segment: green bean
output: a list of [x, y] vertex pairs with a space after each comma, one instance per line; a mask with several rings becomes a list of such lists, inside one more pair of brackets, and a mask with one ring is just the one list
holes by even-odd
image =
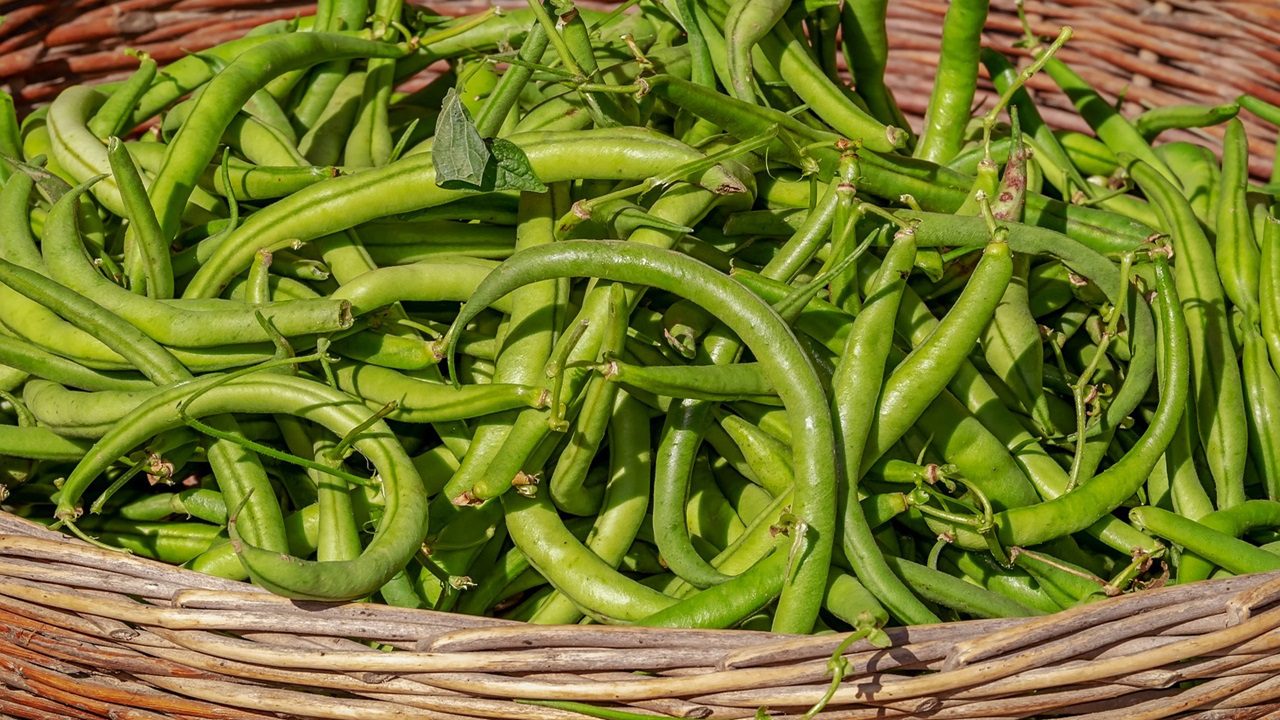
[[746, 102], [755, 102], [755, 92], [752, 86], [752, 52], [756, 45], [777, 25], [788, 8], [789, 3], [777, 0], [766, 2], [748, 2], [744, 0], [734, 0], [730, 4], [724, 20], [724, 34], [728, 50], [726, 71], [730, 80], [729, 88], [735, 97]]
[[169, 522], [153, 523], [130, 521], [113, 518], [85, 523], [87, 529], [97, 535], [102, 542], [119, 547], [141, 556], [172, 564], [182, 564], [209, 550], [216, 541], [220, 532], [219, 526], [202, 523], [181, 523]]
[[[586, 485], [590, 468], [608, 429], [618, 394], [618, 385], [609, 383], [602, 377], [593, 377], [587, 384], [578, 418], [567, 445], [556, 462], [550, 481], [550, 492], [555, 505], [565, 512], [580, 515], [593, 515], [599, 510], [604, 487]], [[606, 356], [621, 351], [625, 345], [627, 320], [624, 316], [624, 296], [620, 285], [614, 284], [609, 287], [610, 297], [607, 321], [608, 325], [601, 343], [601, 353]]]
[[83, 456], [90, 444], [82, 440], [63, 437], [51, 429], [39, 427], [20, 427], [9, 425], [0, 425], [0, 447], [4, 447], [6, 456], [42, 460], [74, 462]]
[[[405, 301], [424, 301], [465, 300], [488, 273], [498, 264], [487, 260], [459, 257], [399, 266], [378, 268], [365, 273], [344, 284], [332, 294], [331, 298], [350, 303], [351, 315], [359, 317], [395, 303]], [[414, 282], [427, 271], [441, 279], [439, 283], [425, 284]], [[496, 308], [509, 312], [513, 307], [508, 300], [498, 302]]]
[[1206, 226], [1213, 226], [1220, 187], [1220, 171], [1218, 159], [1210, 149], [1188, 142], [1169, 142], [1156, 146], [1156, 152], [1179, 178], [1183, 196], [1187, 198], [1196, 217]]
[[980, 199], [987, 202], [996, 196], [999, 179], [999, 169], [993, 159], [984, 157], [978, 164], [975, 173], [975, 179], [962, 204], [956, 211], [956, 215], [978, 216], [980, 208]]
[[457, 239], [443, 239], [436, 238], [417, 244], [386, 244], [370, 243], [367, 248], [370, 259], [380, 266], [409, 265], [457, 256], [494, 260], [501, 260], [510, 256], [514, 249], [512, 240], [509, 236], [502, 237], [492, 232], [482, 233], [487, 236], [474, 241], [465, 237]]
[[[1256, 97], [1246, 94], [1237, 98], [1237, 104], [1263, 119], [1271, 125], [1280, 127], [1280, 107]], [[1273, 164], [1270, 180], [1273, 185], [1280, 181], [1280, 173]]]
[[672, 405], [663, 428], [655, 462], [653, 521], [654, 538], [665, 563], [677, 577], [696, 587], [706, 587], [726, 581], [730, 578], [714, 568], [697, 553], [690, 537], [685, 508], [690, 493], [691, 477], [707, 419], [705, 404], [683, 401]]
[[[607, 564], [617, 567], [634, 541], [649, 505], [651, 454], [647, 411], [636, 400], [620, 393], [610, 423], [609, 439], [610, 453], [610, 478], [605, 487], [605, 496], [601, 510], [586, 540], [586, 547]], [[563, 624], [576, 621], [580, 614], [567, 598], [559, 599], [553, 597], [531, 617], [531, 622]]]
[[[749, 569], [725, 582], [702, 591], [680, 602], [638, 620], [637, 625], [652, 627], [688, 627], [721, 628], [733, 627], [760, 610], [785, 589], [783, 582], [789, 560], [787, 553], [777, 550]], [[825, 598], [825, 577], [824, 590], [821, 594]]]
[[1009, 245], [1001, 240], [986, 245], [982, 258], [960, 298], [927, 339], [913, 350], [892, 372], [884, 382], [875, 419], [870, 430], [867, 448], [861, 463], [863, 470], [881, 455], [912, 425], [932, 400], [949, 382], [957, 367], [989, 322], [1010, 280], [1012, 263]]
[[1264, 231], [1258, 238], [1261, 248], [1260, 285], [1259, 296], [1261, 329], [1263, 336], [1267, 343], [1273, 369], [1280, 371], [1280, 223], [1273, 213], [1264, 224]]
[[744, 363], [725, 366], [647, 366], [612, 360], [604, 365], [602, 371], [608, 381], [669, 397], [727, 402], [741, 400], [769, 404], [778, 404], [777, 394], [765, 381], [756, 363]]
[[1110, 177], [1119, 167], [1115, 153], [1105, 144], [1093, 136], [1075, 131], [1056, 131], [1054, 136], [1073, 166], [1077, 167], [1080, 172], [1097, 177]]
[[6, 230], [0, 237], [0, 256], [29, 269], [38, 269], [42, 267], [43, 261], [32, 233], [29, 220], [29, 208], [32, 194], [35, 184], [31, 177], [24, 172], [16, 172], [5, 181], [3, 189], [0, 193], [0, 218], [4, 219]]
[[[128, 520], [153, 522], [166, 519], [172, 515], [186, 512], [182, 508], [177, 493], [157, 493], [146, 495], [121, 506], [117, 511], [120, 517]], [[223, 521], [225, 523], [225, 503], [224, 506]]]
[[1241, 309], [1248, 323], [1259, 322], [1259, 279], [1260, 253], [1253, 233], [1249, 209], [1245, 203], [1248, 174], [1248, 147], [1243, 122], [1233, 118], [1227, 125], [1223, 143], [1223, 157], [1218, 196], [1216, 222], [1217, 241], [1214, 247], [1218, 271], [1223, 288], [1233, 305]]
[[[552, 281], [520, 288], [512, 297], [511, 315], [508, 321], [509, 332], [498, 358], [497, 380], [532, 385], [542, 385], [546, 380], [544, 370], [553, 352], [557, 327], [554, 309], [557, 302], [557, 289]], [[503, 452], [503, 447], [520, 415], [513, 413], [498, 416], [478, 425], [474, 435], [475, 449], [462, 458], [462, 464], [446, 486], [446, 495], [453, 501], [466, 493], [472, 492], [480, 477], [487, 475], [497, 482], [510, 481], [515, 473], [502, 477], [494, 474], [490, 466], [496, 455]], [[516, 234], [516, 244], [522, 248], [542, 245], [554, 241], [553, 225], [555, 214], [552, 197], [548, 194], [522, 194], [518, 212], [519, 223]], [[564, 497], [558, 490], [566, 483], [562, 474], [552, 497]], [[612, 411], [612, 402], [594, 408], [596, 412]], [[554, 407], [561, 400], [549, 393], [548, 404]], [[523, 458], [513, 458], [514, 462], [523, 463]], [[585, 467], [580, 477], [585, 481]]]
[[960, 551], [953, 555], [944, 554], [940, 564], [952, 566], [967, 578], [991, 591], [1009, 598], [1027, 607], [1046, 613], [1054, 613], [1064, 608], [1047, 595], [1026, 572], [1018, 568], [1005, 568], [987, 555], [966, 551]]
[[88, 129], [101, 140], [105, 141], [110, 137], [119, 135], [130, 128], [130, 117], [139, 101], [152, 84], [157, 72], [157, 63], [144, 53], [140, 58], [139, 67], [121, 86], [114, 91], [87, 123]]
[[[508, 256], [515, 242], [515, 234], [510, 228], [486, 224], [482, 225], [448, 220], [413, 220], [409, 221], [375, 221], [353, 228], [363, 244], [374, 248], [385, 245], [431, 245], [438, 244], [453, 249], [451, 253], [486, 257], [489, 247], [504, 247]], [[489, 217], [479, 219], [489, 221]]]
[[976, 87], [982, 29], [988, 13], [989, 0], [966, 0], [950, 4], [943, 22], [941, 53], [933, 90], [925, 117], [925, 129], [913, 155], [933, 162], [944, 163], [952, 159], [961, 147]]
[[722, 458], [717, 458], [712, 465], [712, 472], [722, 493], [733, 507], [741, 522], [750, 523], [764, 512], [773, 499], [766, 491], [757, 484], [753, 483], [737, 472]]
[[874, 530], [884, 525], [897, 516], [907, 511], [915, 500], [904, 493], [895, 492], [870, 495], [860, 501], [868, 526]]
[[1027, 607], [1016, 601], [978, 587], [944, 573], [914, 562], [893, 556], [886, 556], [886, 561], [896, 574], [915, 592], [934, 603], [977, 617], [1025, 617], [1041, 614], [1037, 610]]
[[1268, 360], [1266, 343], [1252, 322], [1245, 321], [1243, 325], [1243, 379], [1249, 424], [1248, 449], [1260, 476], [1264, 479], [1267, 498], [1274, 500], [1280, 499], [1280, 379]]
[[[29, 163], [38, 162], [43, 158], [43, 166], [48, 173], [59, 178], [63, 177], [65, 173], [53, 155], [52, 146], [52, 136], [47, 124], [48, 110], [47, 106], [41, 114], [34, 113], [28, 117], [21, 132], [21, 153], [19, 157], [25, 162]], [[3, 165], [8, 170], [11, 164], [6, 161]]]
[[130, 374], [97, 371], [73, 361], [50, 353], [18, 338], [0, 334], [0, 363], [61, 384], [92, 391], [112, 390], [121, 391], [135, 391], [154, 387], [150, 381]]
[[465, 419], [519, 407], [541, 408], [546, 404], [545, 391], [539, 387], [494, 383], [457, 388], [450, 385], [418, 378], [389, 369], [351, 363], [339, 363], [334, 365], [334, 375], [340, 388], [362, 398], [374, 409], [390, 404], [395, 406], [385, 415], [390, 419], [404, 422], [425, 423]]
[[34, 419], [21, 407], [22, 403], [12, 395], [13, 391], [17, 390], [30, 378], [29, 374], [19, 369], [0, 364], [0, 390], [11, 395], [4, 397], [4, 402], [11, 406], [11, 411], [18, 416], [20, 426], [31, 426], [35, 424]]
[[[1241, 538], [1250, 532], [1280, 526], [1280, 504], [1270, 500], [1248, 500], [1235, 507], [1211, 513], [1198, 520], [1203, 526], [1234, 538]], [[1208, 578], [1214, 568], [1213, 563], [1207, 561], [1193, 552], [1189, 551], [1183, 553], [1179, 560], [1177, 579], [1179, 583], [1191, 582]]]
[[884, 152], [892, 152], [906, 144], [907, 133], [900, 128], [882, 124], [842, 93], [823, 73], [821, 69], [808, 54], [803, 45], [784, 24], [780, 24], [760, 41], [760, 47], [767, 59], [775, 65], [788, 85], [817, 115], [843, 135], [851, 139], [860, 139], [866, 148]]
[[321, 165], [336, 164], [341, 158], [346, 140], [359, 112], [361, 95], [365, 84], [365, 75], [360, 72], [353, 72], [344, 76], [332, 92], [315, 121], [306, 125], [307, 129], [298, 144], [298, 151], [310, 162]]
[[882, 626], [890, 620], [888, 614], [872, 594], [853, 576], [843, 572], [833, 571], [829, 577], [827, 591], [824, 601], [824, 607], [830, 614], [854, 627], [865, 613]]
[[1023, 410], [1032, 416], [1041, 428], [1048, 430], [1056, 427], [1043, 388], [1043, 347], [1039, 328], [1031, 312], [1028, 279], [1030, 271], [1030, 257], [1017, 253], [1013, 258], [1013, 268], [1011, 280], [994, 312], [992, 321], [984, 331], [983, 340], [984, 356], [997, 375], [1005, 378]]
[[[318, 541], [319, 507], [313, 502], [284, 517], [284, 522], [289, 551], [296, 556], [307, 557], [316, 551]], [[227, 540], [215, 544], [202, 554], [190, 560], [186, 565], [190, 569], [198, 572], [234, 580], [245, 580], [249, 577], [247, 571], [240, 562], [231, 541]]]
[[[691, 0], [677, 0], [675, 18], [685, 33], [692, 63], [690, 79], [695, 83], [708, 87], [714, 88], [716, 84], [715, 74], [717, 69], [713, 64], [709, 42], [698, 21], [699, 6]], [[677, 132], [683, 140], [687, 133]]]
[[881, 482], [896, 484], [919, 485], [934, 485], [940, 482], [949, 483], [949, 476], [955, 473], [956, 469], [951, 466], [941, 466], [934, 464], [921, 465], [916, 463], [903, 460], [881, 458], [872, 465], [868, 472], [868, 476]]
[[[477, 130], [482, 137], [496, 136], [533, 74], [533, 66], [522, 64], [511, 64], [503, 74], [497, 85], [487, 98], [475, 119]], [[529, 63], [538, 63], [542, 61], [549, 41], [546, 32], [540, 24], [535, 22], [527, 33], [519, 51], [519, 59]]]
[[532, 565], [562, 593], [590, 616], [613, 621], [638, 619], [669, 606], [674, 601], [621, 575], [609, 564], [594, 554], [569, 533], [555, 512], [546, 493], [538, 493], [531, 499], [516, 493], [508, 493], [501, 498], [506, 511], [506, 522], [513, 541], [524, 553]]
[[1192, 429], [1193, 419], [1189, 413], [1179, 425], [1174, 439], [1166, 453], [1165, 463], [1170, 479], [1171, 504], [1174, 510], [1185, 517], [1196, 520], [1214, 511], [1213, 503], [1200, 479], [1193, 457]]
[[1227, 103], [1214, 106], [1200, 105], [1175, 105], [1153, 108], [1144, 112], [1134, 120], [1134, 127], [1145, 140], [1150, 141], [1163, 132], [1170, 129], [1183, 129], [1208, 127], [1221, 124], [1235, 117], [1241, 108], [1238, 103]]
[[[367, 62], [359, 114], [347, 142], [344, 155], [344, 165], [351, 167], [383, 166], [390, 158], [393, 142], [388, 125], [387, 112], [394, 81], [396, 59], [392, 57], [372, 57]], [[384, 42], [394, 41], [399, 33], [392, 24], [398, 21], [404, 0], [375, 0], [372, 20], [374, 37]]]
[[192, 488], [175, 493], [159, 493], [146, 496], [142, 499], [121, 507], [119, 511], [120, 517], [131, 520], [152, 521], [162, 520], [171, 515], [187, 515], [221, 527], [227, 523], [227, 509], [220, 493], [213, 490], [198, 488]]
[[223, 501], [223, 497], [220, 492], [202, 488], [190, 488], [174, 494], [175, 512], [183, 512], [189, 516], [223, 527], [227, 522], [227, 502]]
[[843, 355], [832, 380], [832, 412], [839, 438], [838, 450], [845, 486], [841, 494], [843, 551], [863, 583], [891, 613], [907, 622], [928, 622], [936, 618], [889, 570], [870, 535], [871, 531], [857, 498], [857, 486], [867, 459], [864, 449], [876, 419], [876, 407], [882, 389], [883, 373], [893, 336], [884, 330], [892, 325], [915, 251], [914, 235], [900, 232], [867, 296], [867, 304], [854, 321]]
[[885, 18], [888, 4], [887, 0], [861, 0], [845, 3], [840, 9], [840, 25], [842, 37], [842, 44], [847, 66], [852, 72], [857, 93], [867, 103], [870, 113], [884, 124], [905, 129], [909, 126], [892, 93], [885, 83], [885, 73], [888, 49], [888, 40], [885, 25]]
[[[1199, 556], [1205, 560], [1234, 574], [1265, 572], [1280, 569], [1280, 557], [1201, 523], [1155, 507], [1144, 506], [1131, 509], [1130, 515], [1133, 522]], [[1250, 508], [1246, 503], [1235, 508]]]
[[128, 150], [118, 138], [112, 137], [107, 141], [107, 156], [126, 211], [129, 228], [127, 241], [125, 270], [137, 293], [144, 288], [148, 297], [162, 299], [173, 298], [173, 282], [172, 267], [168, 259], [168, 243], [162, 239], [157, 221], [149, 203], [141, 176]]
[[684, 513], [690, 534], [690, 538], [698, 552], [712, 557], [737, 540], [745, 530], [745, 525], [716, 482], [708, 453], [701, 453], [695, 457], [689, 482], [688, 503]]
[[1015, 548], [1011, 552], [1015, 565], [1027, 572], [1054, 601], [1065, 607], [1072, 607], [1094, 601], [1107, 590], [1105, 582], [1082, 568], [1064, 560], [1021, 548]]
[[42, 425], [54, 429], [65, 436], [92, 438], [101, 437], [116, 423], [155, 393], [154, 386], [147, 390], [137, 391], [104, 391], [89, 393], [69, 391], [61, 385], [44, 380], [32, 379], [24, 387], [23, 394], [24, 400]]
[[[721, 460], [728, 464], [737, 473], [763, 489], [765, 481], [758, 475], [755, 467], [748, 463], [742, 451], [738, 445], [719, 423], [710, 423], [704, 426], [704, 438]], [[714, 407], [708, 403], [703, 403], [701, 411], [708, 418]], [[775, 484], [782, 485], [789, 478], [784, 475], [782, 480]], [[699, 425], [704, 421], [699, 419]], [[766, 494], [773, 495], [766, 490]]]
[[[105, 145], [85, 126], [94, 109], [100, 106], [105, 97], [95, 89], [79, 85], [60, 94], [50, 106], [47, 126], [51, 143], [52, 155], [74, 184], [83, 183], [96, 175], [110, 175], [110, 163]], [[113, 178], [108, 177], [94, 186], [94, 196], [103, 206], [116, 215], [123, 216], [127, 214], [118, 186]]]
[[[312, 129], [319, 123], [325, 112], [332, 106], [331, 101], [343, 81], [350, 76], [347, 71], [351, 62], [345, 58], [326, 62], [315, 68], [304, 91], [293, 109], [293, 116], [299, 129]], [[368, 0], [349, 0], [335, 4], [333, 12], [322, 15], [317, 13], [315, 30], [323, 32], [348, 31], [359, 30], [364, 26], [368, 9]]]
[[721, 426], [738, 449], [753, 474], [747, 476], [754, 479], [773, 496], [779, 496], [792, 489], [794, 484], [794, 473], [791, 449], [750, 423], [734, 415], [726, 415], [720, 419]]
[[[8, 92], [0, 91], [0, 155], [10, 158], [23, 158], [23, 143], [12, 97]], [[10, 169], [7, 162], [0, 161], [0, 182], [6, 182], [10, 176]]]
[[1186, 201], [1177, 193], [1175, 187], [1143, 162], [1127, 162], [1130, 173], [1159, 208], [1171, 233], [1179, 260], [1174, 267], [1179, 296], [1184, 298], [1183, 307], [1191, 343], [1195, 400], [1195, 427], [1205, 451], [1216, 489], [1216, 500], [1219, 508], [1229, 507], [1244, 500], [1242, 480], [1246, 458], [1247, 424], [1243, 393], [1235, 351], [1230, 338], [1225, 298], [1215, 267], [1213, 248]]
[[[199, 187], [225, 197], [233, 196], [238, 201], [264, 200], [284, 197], [326, 178], [334, 177], [341, 173], [338, 168], [325, 166], [264, 166], [251, 164], [232, 157], [229, 164], [230, 186], [224, 181], [220, 165], [210, 165], [201, 176]], [[129, 142], [124, 144], [143, 171], [154, 174], [163, 162], [164, 148], [158, 143]]]

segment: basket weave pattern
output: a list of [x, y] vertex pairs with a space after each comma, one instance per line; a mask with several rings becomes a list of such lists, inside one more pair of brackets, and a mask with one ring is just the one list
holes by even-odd
[[[296, 603], [255, 588], [89, 547], [16, 518], [0, 516], [0, 687], [7, 690], [0, 712], [31, 718], [229, 718], [582, 718], [565, 710], [521, 703], [515, 699], [575, 700], [674, 717], [745, 718], [764, 706], [784, 717], [796, 717], [820, 699], [830, 683], [828, 659], [844, 636], [784, 636], [748, 631], [689, 631], [593, 626], [543, 627], [505, 621], [367, 604]], [[850, 671], [820, 718], [853, 720], [896, 717], [983, 718], [1055, 715], [1132, 720], [1175, 716], [1259, 718], [1280, 710], [1280, 572], [1174, 587], [1099, 602], [1049, 617], [965, 622], [888, 631], [894, 646], [881, 650], [859, 640], [844, 653]]]
[[[47, 720], [73, 718], [538, 718], [571, 720], [581, 715], [516, 699], [575, 700], [667, 717], [748, 718], [762, 705], [782, 717], [797, 717], [821, 698], [831, 681], [828, 659], [843, 636], [791, 637], [740, 631], [671, 631], [585, 626], [558, 628], [365, 604], [331, 605], [289, 602], [252, 587], [93, 548], [0, 513], [0, 716]], [[889, 650], [858, 642], [845, 653], [850, 671], [820, 718], [1013, 718], [1045, 715], [1098, 718], [1280, 718], [1280, 575], [1276, 573], [1156, 590], [1100, 602], [1045, 618], [970, 622], [892, 630]], [[1155, 104], [1225, 101], [1245, 91], [1280, 104], [1280, 6], [1272, 1], [1067, 0], [1026, 3], [1036, 32], [1049, 36], [1068, 23], [1077, 35], [1061, 56], [1104, 93], [1123, 98], [1127, 115]], [[137, 65], [121, 48], [137, 48], [164, 62], [238, 36], [254, 24], [307, 13], [311, 3], [238, 0], [63, 0], [51, 3], [0, 3], [0, 81], [26, 107], [47, 101], [68, 84], [119, 77]], [[890, 4], [891, 86], [916, 127], [926, 105], [936, 61], [943, 0], [895, 0]], [[994, 0], [988, 27], [989, 44], [1014, 56], [1021, 31], [1010, 0]], [[1030, 83], [1047, 121], [1059, 128], [1084, 129], [1062, 95], [1043, 76]], [[1271, 166], [1276, 130], [1244, 114], [1249, 129], [1253, 172], [1260, 177]], [[457, 15], [480, 7], [471, 2], [438, 2], [436, 10]], [[1215, 145], [1218, 131], [1163, 135]]]

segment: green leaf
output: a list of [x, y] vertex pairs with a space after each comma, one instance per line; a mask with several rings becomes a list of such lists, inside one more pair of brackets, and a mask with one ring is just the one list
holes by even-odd
[[436, 171], [436, 183], [441, 187], [449, 189], [483, 189], [486, 171], [493, 157], [488, 147], [478, 132], [471, 118], [454, 89], [450, 88], [446, 94], [437, 123], [435, 139], [432, 149], [432, 156]]
[[437, 123], [432, 155], [436, 170], [436, 184], [447, 189], [469, 189], [487, 192], [498, 190], [514, 190], [544, 192], [548, 189], [536, 176], [526, 155], [520, 147], [506, 140], [496, 138], [487, 140], [481, 137], [472, 119], [455, 90], [451, 88], [446, 94]]
[[496, 168], [494, 187], [485, 190], [505, 190], [510, 189], [535, 192], [545, 192], [548, 188], [536, 175], [526, 155], [520, 147], [506, 140], [496, 138], [491, 141], [490, 149]]

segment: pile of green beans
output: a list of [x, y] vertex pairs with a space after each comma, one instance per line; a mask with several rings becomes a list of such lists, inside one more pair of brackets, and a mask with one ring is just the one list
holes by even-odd
[[[541, 622], [877, 633], [885, 625], [1042, 614], [1162, 584], [1280, 568], [1280, 183], [1250, 178], [1242, 111], [1280, 123], [1280, 109], [1248, 96], [1228, 105], [1157, 108], [1127, 119], [1054, 54], [1072, 35], [1027, 39], [1034, 60], [1022, 69], [980, 45], [987, 0], [953, 0], [943, 23], [943, 54], [922, 132], [911, 131], [885, 77], [887, 0], [633, 0], [606, 14], [551, 0], [517, 10], [443, 19], [397, 0], [320, 0], [314, 16], [259, 26], [242, 38], [160, 67], [148, 57], [122, 82], [72, 88], [20, 120], [5, 95], [0, 120], [0, 507], [103, 545], [316, 601], [365, 601]], [[1070, 95], [1093, 134], [1057, 132], [1043, 121], [1023, 84], [1041, 71]], [[1158, 138], [1166, 129], [1226, 125], [1222, 152]], [[981, 65], [1001, 96], [988, 112], [971, 114]], [[408, 91], [404, 82], [441, 61], [448, 68]]]

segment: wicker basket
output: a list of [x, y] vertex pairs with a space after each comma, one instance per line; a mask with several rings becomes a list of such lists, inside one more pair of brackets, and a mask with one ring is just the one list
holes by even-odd
[[[363, 718], [582, 718], [579, 714], [522, 700], [580, 701], [603, 707], [682, 718], [745, 718], [763, 706], [782, 717], [797, 717], [821, 698], [830, 684], [829, 658], [844, 636], [786, 636], [744, 631], [690, 631], [588, 626], [550, 627], [368, 604], [333, 605], [291, 602], [256, 588], [86, 546], [18, 519], [0, 515], [0, 688], [7, 690], [0, 712], [26, 718]], [[1046, 715], [1133, 720], [1179, 716], [1223, 718], [1280, 717], [1280, 572], [1167, 588], [1103, 601], [1042, 618], [963, 622], [888, 631], [894, 646], [881, 650], [859, 640], [844, 655], [850, 670], [821, 718], [1014, 718]]]
[[[799, 717], [823, 695], [831, 683], [830, 657], [843, 636], [792, 637], [742, 631], [670, 631], [588, 626], [550, 627], [365, 604], [291, 603], [259, 589], [93, 548], [0, 513], [0, 718], [121, 718], [582, 718], [578, 712], [528, 701], [573, 701], [663, 717], [746, 718], [766, 706], [772, 716]], [[1147, 591], [1040, 618], [969, 622], [891, 630], [888, 650], [857, 642], [844, 654], [850, 670], [820, 718], [1015, 718], [1039, 716], [1106, 718], [1280, 718], [1280, 573]], [[1155, 103], [1221, 101], [1246, 91], [1280, 103], [1280, 6], [1273, 1], [1170, 2], [1071, 0], [1054, 4], [1027, 2], [1037, 31], [1050, 35], [1062, 24], [1074, 25], [1078, 37], [1062, 55], [1105, 93], [1124, 96], [1127, 113]], [[302, 14], [307, 4], [240, 0], [63, 0], [57, 3], [0, 5], [0, 80], [26, 106], [46, 101], [69, 83], [117, 77], [135, 64], [119, 47], [139, 47], [161, 61], [226, 40], [263, 21]], [[914, 123], [926, 104], [945, 4], [939, 0], [896, 0], [891, 6], [891, 84]], [[1010, 0], [995, 0], [988, 28], [990, 44], [1011, 53], [1020, 29]], [[1270, 173], [1276, 130], [1247, 115], [1255, 176]], [[1048, 121], [1066, 129], [1080, 126], [1061, 95], [1042, 78], [1032, 82]], [[475, 10], [477, 3], [437, 3], [436, 10], [459, 13]], [[1213, 146], [1216, 132], [1183, 135]]]

